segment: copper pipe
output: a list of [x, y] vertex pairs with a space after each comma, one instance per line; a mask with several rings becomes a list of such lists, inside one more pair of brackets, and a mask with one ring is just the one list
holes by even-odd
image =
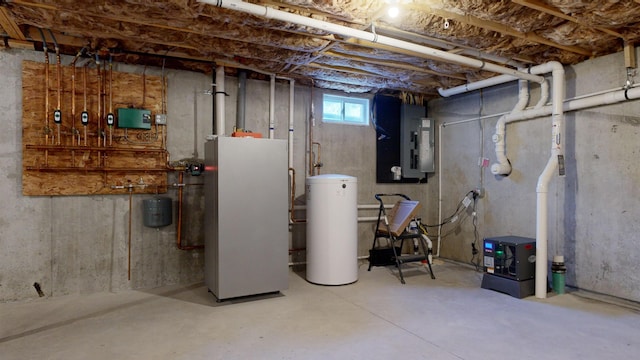
[[72, 146], [76, 145], [75, 144], [75, 120], [76, 102], [76, 98], [75, 100], [76, 94], [76, 62], [80, 54], [80, 51], [73, 60], [71, 64], [72, 68], [72, 91], [71, 106], [72, 128]]
[[295, 207], [294, 209], [295, 195], [295, 191], [296, 187], [295, 180], [295, 169], [293, 168], [289, 168], [288, 171], [291, 172], [291, 185], [290, 206], [290, 211], [289, 209], [290, 217], [290, 222], [293, 223], [306, 223], [306, 219], [295, 219], [295, 213], [294, 215]]
[[[113, 70], [112, 59], [110, 55], [109, 62], [109, 115], [107, 116], [113, 116], [113, 103], [112, 90], [113, 74]], [[112, 130], [113, 126], [109, 124], [109, 146], [112, 146]]]
[[[102, 111], [102, 76], [99, 56], [100, 55], [96, 54], [96, 68], [98, 81], [97, 82], [98, 91], [97, 98], [97, 128], [96, 132], [97, 138], [97, 146], [100, 147], [102, 146]], [[98, 167], [102, 166], [102, 152], [98, 150]]]
[[132, 219], [132, 198], [133, 188], [131, 185], [129, 188], [129, 206], [128, 239], [128, 278], [129, 282], [131, 279], [131, 241], [132, 235], [131, 237]]
[[321, 159], [321, 144], [318, 142], [312, 142], [312, 155], [313, 153], [313, 145], [317, 145], [317, 160], [314, 164], [313, 162], [313, 170], [314, 168], [313, 174], [316, 174], [316, 170], [318, 176], [320, 173], [320, 167], [322, 166]]
[[[71, 110], [72, 126], [71, 130], [72, 146], [76, 145], [75, 139], [76, 131], [76, 63], [78, 59], [84, 50], [84, 48], [78, 52], [74, 58], [71, 63], [72, 71], [72, 99]], [[75, 151], [72, 151], [72, 166], [75, 166]]]
[[[44, 130], [45, 134], [45, 144], [49, 146], [49, 59], [47, 43], [42, 29], [38, 28], [38, 30], [41, 36], [43, 45], [43, 49], [45, 57], [45, 119], [45, 126]], [[45, 150], [45, 166], [48, 166], [48, 152], [49, 151]]]
[[[49, 28], [49, 32], [55, 46], [56, 55], [57, 87], [57, 105], [56, 110], [60, 112], [60, 118], [61, 116], [61, 98], [62, 84], [61, 86], [62, 71], [60, 51], [58, 44], [52, 31]], [[60, 133], [61, 121], [56, 123], [57, 131], [57, 145], [61, 145], [61, 138]]]
[[[107, 109], [107, 65], [106, 61], [102, 63], [102, 85], [101, 83], [102, 90], [101, 94], [103, 107], [102, 112], [102, 125], [103, 127], [101, 132], [102, 138], [102, 145], [105, 146], [107, 145], [106, 136], [107, 138], [107, 123], [106, 119]], [[105, 165], [103, 160], [103, 165]]]
[[[83, 67], [83, 85], [84, 105], [83, 112], [87, 113], [87, 117], [88, 116], [87, 107], [87, 67], [88, 63]], [[87, 146], [87, 127], [88, 125], [83, 123], [84, 137], [84, 146]]]
[[183, 188], [185, 184], [183, 184], [184, 176], [184, 172], [180, 170], [178, 178], [178, 213], [177, 236], [176, 241], [178, 249], [182, 250], [186, 250], [203, 249], [205, 245], [182, 246], [181, 241], [182, 220], [183, 196]]
[[313, 168], [314, 170], [313, 163], [312, 155], [313, 139], [313, 129], [315, 120], [314, 117], [314, 103], [313, 94], [314, 82], [312, 78], [310, 83], [312, 83], [310, 91], [310, 95], [311, 99], [310, 100], [311, 108], [308, 127], [309, 127], [309, 134], [308, 145], [309, 143], [308, 166], [309, 176], [313, 176]]
[[[97, 77], [98, 79], [97, 84], [98, 88], [97, 111], [97, 138], [98, 142], [97, 146], [101, 146], [101, 134], [102, 126], [101, 122], [102, 118], [102, 105], [101, 101], [102, 95], [102, 80], [99, 56], [96, 53], [96, 63]], [[99, 152], [99, 163], [101, 163], [100, 157], [102, 156]]]

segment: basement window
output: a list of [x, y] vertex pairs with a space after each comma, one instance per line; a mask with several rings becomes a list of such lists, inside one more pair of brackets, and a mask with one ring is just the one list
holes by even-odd
[[356, 125], [369, 125], [369, 100], [365, 98], [350, 97], [324, 94], [323, 97], [323, 122], [330, 123]]

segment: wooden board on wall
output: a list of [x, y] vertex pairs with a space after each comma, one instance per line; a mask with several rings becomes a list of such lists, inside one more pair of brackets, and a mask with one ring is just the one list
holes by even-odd
[[[95, 63], [75, 68], [68, 66], [60, 66], [60, 109], [63, 115], [60, 126], [54, 123], [54, 112], [58, 107], [58, 68], [54, 61], [49, 65], [49, 83], [45, 84], [45, 63], [24, 61], [22, 73], [23, 108], [22, 131], [23, 150], [22, 181], [24, 195], [80, 195], [128, 193], [130, 187], [134, 193], [164, 193], [167, 189], [167, 177], [166, 126], [155, 124], [155, 115], [163, 112], [163, 90], [161, 77], [112, 71], [112, 82], [110, 82], [109, 67], [102, 64], [100, 78]], [[147, 109], [151, 111], [151, 130], [121, 129], [116, 126], [107, 127], [106, 116], [110, 109], [111, 99], [111, 109], [117, 117], [117, 108]], [[80, 121], [81, 113], [85, 108], [85, 93], [86, 97], [86, 109], [90, 116], [88, 126], [83, 126]], [[45, 91], [49, 89], [48, 122]], [[75, 110], [71, 100], [75, 98]], [[86, 89], [84, 84], [86, 73]], [[75, 77], [75, 92], [73, 84]]]

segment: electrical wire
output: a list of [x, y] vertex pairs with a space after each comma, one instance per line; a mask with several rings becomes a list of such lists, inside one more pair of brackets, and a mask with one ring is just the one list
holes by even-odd
[[[479, 237], [479, 233], [477, 227], [477, 216], [476, 212], [477, 198], [474, 193], [473, 202], [472, 214], [473, 218], [472, 223], [473, 224], [474, 240], [472, 244], [472, 257], [470, 263], [475, 266], [476, 271], [480, 271], [480, 256], [476, 257], [479, 253], [478, 247]], [[476, 260], [474, 263], [474, 259]]]
[[[435, 224], [431, 225], [427, 224], [422, 225], [428, 228], [430, 228], [428, 227], [435, 228], [440, 227], [453, 222], [459, 218], [459, 217], [467, 207], [468, 206], [464, 206], [464, 200], [466, 197], [467, 199], [470, 194], [474, 194], [474, 190], [470, 190], [472, 191], [467, 192], [463, 198], [461, 199], [457, 205], [456, 209], [453, 214], [444, 219], [440, 224]], [[474, 197], [474, 203], [475, 201], [475, 195]]]

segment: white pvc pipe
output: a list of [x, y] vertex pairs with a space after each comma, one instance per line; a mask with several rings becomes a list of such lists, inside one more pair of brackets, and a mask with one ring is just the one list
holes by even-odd
[[269, 120], [269, 139], [274, 139], [275, 121], [275, 75], [271, 73], [270, 78], [270, 85]]
[[540, 92], [540, 97], [538, 102], [535, 106], [534, 108], [536, 109], [540, 108], [546, 104], [548, 100], [549, 96], [549, 86], [548, 81], [545, 80], [544, 82], [539, 85], [541, 85]]
[[[500, 118], [496, 124], [496, 131], [492, 138], [495, 144], [495, 150], [497, 162], [491, 166], [491, 172], [495, 175], [509, 175], [511, 172], [511, 166], [506, 155], [506, 149], [505, 136], [507, 123], [519, 120], [519, 116], [524, 113], [523, 108], [515, 108], [511, 113]], [[557, 82], [562, 82], [562, 90], [564, 87], [564, 71], [561, 64], [557, 62], [550, 62], [529, 68], [529, 71], [534, 74], [543, 74], [556, 71], [556, 77], [559, 70], [562, 72], [562, 81], [553, 78], [554, 84], [554, 88], [552, 106], [557, 106], [560, 112], [562, 111], [562, 104], [564, 100], [564, 90], [561, 97], [556, 93]], [[548, 113], [542, 105], [546, 100], [546, 96], [548, 96], [548, 86], [545, 81], [541, 85], [541, 98], [532, 111], [540, 111], [541, 116], [548, 115]], [[522, 86], [519, 90], [522, 91]]]
[[378, 220], [378, 217], [376, 216], [371, 216], [369, 217], [357, 217], [358, 222], [373, 222]]
[[536, 251], [535, 274], [535, 296], [538, 298], [546, 298], [547, 291], [548, 263], [548, 253], [547, 249], [548, 239], [548, 186], [555, 171], [558, 164], [557, 157], [558, 153], [557, 150], [552, 150], [551, 155], [542, 173], [539, 177], [536, 189]]
[[327, 32], [364, 40], [414, 52], [444, 61], [487, 71], [514, 76], [514, 77], [540, 83], [545, 79], [542, 77], [519, 71], [515, 69], [502, 66], [448, 52], [377, 34], [315, 19], [283, 11], [268, 7], [235, 0], [198, 0], [198, 2], [206, 3], [228, 9], [235, 10], [263, 17], [297, 24], [327, 31]]
[[510, 82], [518, 79], [519, 78], [509, 75], [501, 75], [497, 76], [462, 85], [447, 89], [438, 88], [438, 93], [443, 97], [447, 97], [493, 86]]
[[[377, 210], [381, 207], [380, 206], [379, 204], [360, 204], [356, 206], [358, 210]], [[306, 205], [296, 205], [295, 208], [296, 212], [298, 210], [306, 210]], [[384, 204], [385, 209], [389, 209], [393, 208], [394, 205]]]
[[216, 104], [215, 108], [216, 112], [215, 114], [216, 124], [215, 134], [219, 136], [225, 136], [225, 75], [224, 66], [217, 66], [216, 69], [215, 99]]
[[[629, 100], [635, 100], [640, 98], [640, 87], [634, 87], [627, 90], [616, 88], [583, 95], [567, 100], [563, 103], [563, 112], [583, 110], [583, 109], [622, 102]], [[525, 110], [517, 114], [509, 114], [509, 121], [519, 121], [542, 117], [550, 115], [552, 111], [552, 106], [545, 106], [540, 108], [536, 104], [536, 108]], [[438, 153], [440, 167], [442, 170], [442, 134], [445, 127], [452, 125], [464, 124], [488, 118], [505, 115], [505, 113], [499, 113], [497, 114], [489, 115], [452, 122], [444, 123], [439, 126]], [[438, 223], [442, 223], [442, 183], [443, 171], [438, 171], [438, 188]], [[440, 255], [441, 234], [439, 228], [438, 237], [438, 244], [436, 256]], [[537, 209], [546, 209], [546, 198], [540, 197], [539, 202], [543, 202], [544, 207], [537, 206]], [[542, 217], [537, 215], [537, 219]], [[544, 223], [540, 226], [546, 226]], [[553, 174], [552, 170], [549, 174]], [[555, 154], [556, 159], [558, 154]]]
[[294, 132], [294, 100], [295, 80], [291, 79], [290, 82], [289, 107], [289, 118], [288, 141], [288, 167], [291, 168], [293, 167], [293, 144], [294, 136], [293, 138]]
[[563, 108], [563, 102], [565, 95], [565, 85], [564, 68], [560, 63], [554, 62], [550, 62], [548, 66], [552, 68], [553, 89], [552, 112], [552, 140], [550, 157], [545, 168], [539, 177], [536, 190], [537, 198], [536, 223], [536, 265], [535, 296], [538, 298], [546, 298], [547, 294], [547, 288], [548, 266], [547, 240], [548, 226], [547, 222], [548, 212], [547, 202], [548, 194], [548, 186], [554, 172], [558, 165], [558, 155], [561, 154], [561, 135], [564, 115]]

